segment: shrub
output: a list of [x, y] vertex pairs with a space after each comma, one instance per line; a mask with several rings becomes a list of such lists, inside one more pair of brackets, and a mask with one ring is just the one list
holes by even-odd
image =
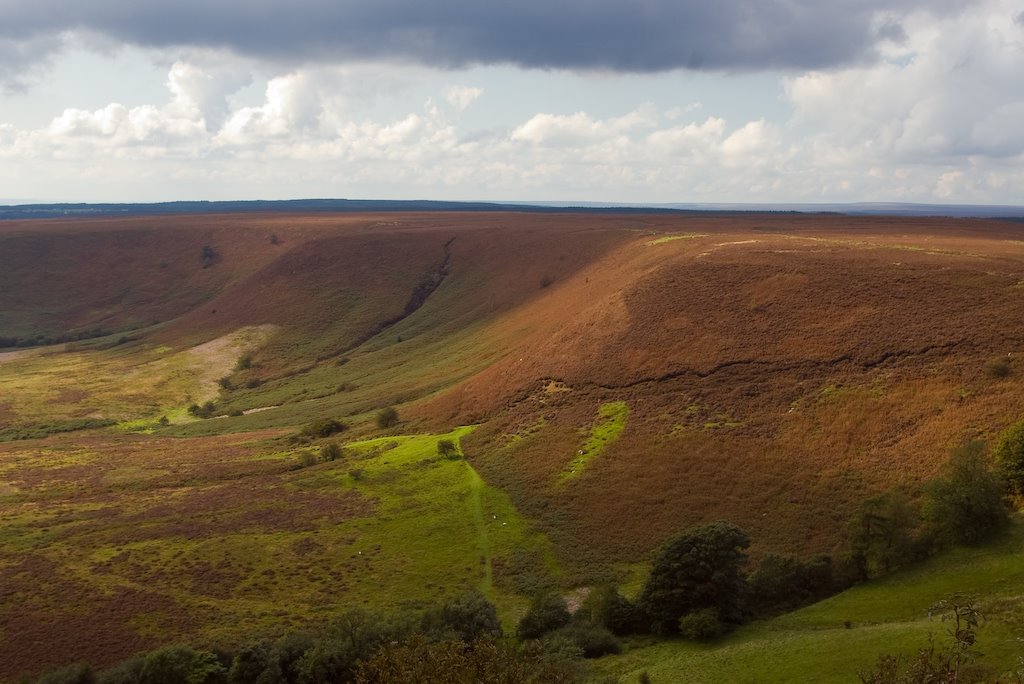
[[269, 238], [270, 244], [274, 245], [278, 245], [281, 241], [279, 237], [276, 233], [272, 233]]
[[212, 417], [215, 411], [215, 405], [213, 401], [207, 401], [201, 405], [194, 403], [188, 407], [188, 413], [193, 416], [199, 418], [208, 418]]
[[565, 599], [561, 596], [552, 592], [544, 592], [534, 597], [526, 613], [521, 620], [517, 628], [517, 635], [522, 639], [535, 639], [554, 631], [568, 624], [571, 618]]
[[234, 386], [229, 376], [223, 376], [217, 381], [220, 388], [225, 391], [229, 392], [233, 390]]
[[379, 428], [386, 429], [393, 427], [399, 423], [399, 415], [397, 410], [393, 407], [386, 407], [378, 412], [376, 416], [376, 422]]
[[332, 442], [322, 446], [320, 450], [320, 456], [322, 461], [334, 461], [339, 459], [342, 455], [342, 448], [336, 443]]
[[985, 370], [987, 375], [991, 378], [996, 379], [1004, 379], [1008, 377], [1012, 374], [1012, 368], [1008, 360], [1004, 358], [992, 362], [987, 365]]
[[240, 357], [236, 363], [235, 368], [238, 371], [250, 369], [252, 366], [252, 358], [251, 354], [245, 354]]
[[576, 621], [550, 634], [548, 638], [553, 638], [563, 637], [572, 642], [584, 658], [595, 658], [611, 654], [621, 653], [621, 645], [614, 635], [603, 626], [583, 621]]
[[325, 438], [344, 431], [348, 429], [348, 425], [338, 420], [325, 418], [308, 424], [302, 428], [300, 435], [306, 437], [313, 439], [318, 438]]
[[167, 426], [170, 422], [167, 416], [166, 415], [162, 415], [159, 419], [158, 421], [159, 425], [163, 426]]
[[301, 449], [297, 455], [297, 467], [302, 468], [311, 466], [317, 464], [317, 458], [311, 450], [307, 449]]
[[204, 268], [207, 268], [215, 263], [218, 258], [218, 254], [212, 246], [208, 245], [204, 245], [201, 250], [201, 260]]
[[679, 619], [678, 628], [680, 633], [684, 638], [698, 641], [711, 640], [719, 637], [728, 632], [730, 627], [719, 618], [718, 611], [714, 608], [705, 608], [684, 615]]

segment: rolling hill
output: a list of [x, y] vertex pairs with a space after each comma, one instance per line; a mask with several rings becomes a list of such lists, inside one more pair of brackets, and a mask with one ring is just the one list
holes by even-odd
[[[835, 553], [843, 544], [846, 521], [864, 498], [891, 487], [916, 488], [967, 438], [991, 439], [1024, 414], [1018, 357], [1024, 352], [1024, 246], [1018, 225], [991, 220], [757, 214], [399, 213], [221, 214], [0, 221], [0, 337], [17, 345], [0, 350], [0, 501], [9, 513], [0, 524], [0, 591], [5, 597], [0, 626], [62, 645], [65, 654], [108, 662], [163, 639], [196, 637], [231, 645], [243, 628], [268, 630], [318, 617], [314, 605], [396, 605], [478, 585], [495, 598], [510, 621], [538, 585], [579, 587], [610, 577], [629, 579], [673, 531], [723, 517], [745, 528], [758, 552]], [[323, 417], [346, 421], [346, 462], [312, 464], [320, 444], [294, 444], [287, 436]], [[396, 549], [419, 525], [451, 530], [451, 553]], [[4, 647], [0, 679], [49, 664], [45, 649]], [[109, 641], [75, 641], [76, 617], [88, 614], [119, 628]], [[432, 446], [443, 435], [457, 434], [466, 461], [438, 462]], [[402, 422], [382, 430], [374, 416], [385, 407], [396, 406]], [[213, 400], [213, 417], [199, 420], [186, 409]], [[276, 565], [251, 560], [260, 546], [275, 554]]]

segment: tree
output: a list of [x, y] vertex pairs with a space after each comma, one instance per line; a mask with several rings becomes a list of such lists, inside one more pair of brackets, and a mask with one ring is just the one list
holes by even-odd
[[655, 561], [639, 599], [640, 606], [651, 618], [656, 632], [677, 631], [682, 615], [708, 608], [716, 609], [719, 620], [726, 623], [738, 623], [742, 620], [746, 586], [743, 568], [747, 560], [745, 550], [749, 545], [749, 537], [739, 528], [722, 520], [687, 531], [665, 544]]
[[935, 525], [942, 540], [950, 543], [971, 545], [982, 541], [996, 531], [1005, 527], [1009, 520], [1004, 502], [1005, 485], [1000, 478], [989, 471], [984, 455], [984, 443], [976, 440], [967, 443], [955, 450], [945, 468], [942, 476], [931, 481], [925, 487], [924, 517]]
[[424, 616], [422, 625], [425, 633], [447, 638], [454, 637], [468, 644], [482, 637], [502, 637], [502, 628], [494, 605], [480, 591], [472, 590], [452, 599], [435, 609], [427, 612]]
[[379, 428], [386, 429], [393, 427], [398, 424], [399, 420], [400, 420], [398, 412], [394, 407], [386, 407], [378, 412], [376, 418], [376, 422]]
[[535, 639], [554, 631], [568, 624], [571, 618], [566, 601], [563, 597], [553, 592], [543, 592], [534, 597], [526, 613], [521, 620], [517, 628], [517, 635], [522, 639]]
[[169, 646], [145, 655], [139, 675], [139, 684], [211, 684], [222, 679], [225, 674], [224, 669], [212, 652], [196, 651], [186, 646]]
[[323, 461], [334, 461], [338, 459], [342, 456], [342, 450], [338, 444], [333, 442], [331, 442], [322, 446], [320, 450], [320, 456]]
[[769, 553], [763, 557], [757, 570], [749, 578], [749, 600], [752, 614], [765, 616], [788, 611], [832, 594], [836, 587], [831, 559], [827, 556], [817, 556], [806, 562], [793, 557], [784, 557]]
[[1000, 473], [1013, 493], [1017, 495], [1024, 495], [1024, 420], [1008, 428], [1001, 436], [992, 453]]
[[437, 442], [437, 453], [442, 457], [450, 459], [454, 459], [458, 457], [459, 453], [458, 447], [452, 439], [442, 439]]
[[217, 260], [218, 254], [212, 246], [208, 245], [203, 245], [201, 252], [201, 259], [203, 264], [203, 268], [207, 268]]
[[595, 624], [603, 626], [616, 635], [621, 636], [640, 631], [644, 620], [644, 616], [638, 607], [619, 592], [618, 588], [612, 585], [607, 585], [594, 588], [583, 601], [577, 615]]
[[901, 491], [893, 490], [867, 500], [849, 525], [849, 541], [851, 561], [855, 567], [856, 580], [865, 580], [877, 573], [887, 573], [913, 558], [914, 542], [911, 533], [917, 522], [916, 512]]

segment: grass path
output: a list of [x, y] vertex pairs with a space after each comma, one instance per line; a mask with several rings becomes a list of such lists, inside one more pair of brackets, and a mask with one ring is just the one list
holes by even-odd
[[467, 461], [466, 467], [469, 472], [470, 502], [477, 531], [477, 543], [481, 556], [484, 560], [484, 572], [479, 589], [486, 595], [490, 597], [493, 592], [493, 576], [491, 547], [484, 514], [482, 500], [483, 480]]

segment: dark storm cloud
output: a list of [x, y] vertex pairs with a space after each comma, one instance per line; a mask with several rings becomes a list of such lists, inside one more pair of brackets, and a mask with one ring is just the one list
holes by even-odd
[[484, 0], [161, 0], [0, 0], [0, 41], [38, 41], [67, 30], [84, 31], [125, 43], [147, 47], [189, 46], [227, 49], [247, 56], [286, 61], [393, 60], [450, 68], [478, 64], [510, 64], [531, 68], [652, 72], [679, 68], [745, 71], [779, 68], [822, 68], [870, 59], [879, 40], [902, 36], [900, 16], [913, 9], [940, 11], [971, 4], [969, 0], [523, 0], [513, 2]]

